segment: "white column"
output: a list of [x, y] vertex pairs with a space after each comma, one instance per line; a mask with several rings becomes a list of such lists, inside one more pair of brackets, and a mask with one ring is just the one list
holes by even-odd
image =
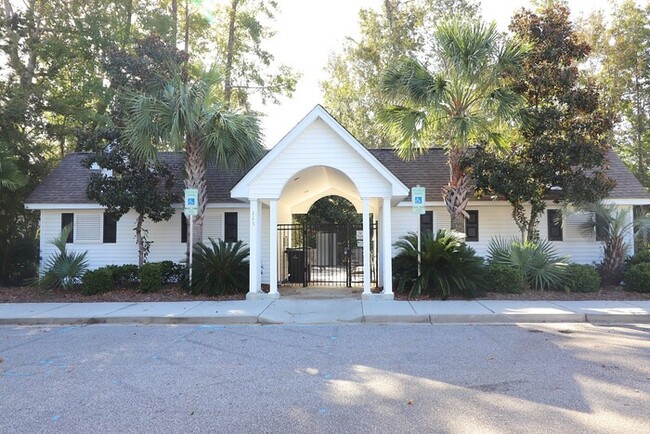
[[270, 284], [270, 294], [278, 294], [278, 233], [277, 229], [278, 221], [278, 199], [270, 199], [269, 228], [269, 250], [270, 258], [269, 262], [270, 266], [269, 274]]
[[369, 218], [370, 214], [369, 210], [370, 206], [370, 202], [368, 198], [362, 198], [363, 204], [363, 269], [364, 283], [363, 294], [367, 295], [371, 294], [371, 278], [370, 255], [370, 223]]
[[249, 248], [250, 252], [249, 263], [250, 270], [249, 285], [249, 294], [259, 293], [261, 289], [260, 275], [261, 275], [261, 219], [261, 203], [256, 199], [250, 199], [250, 213], [249, 217], [250, 221], [250, 237]]
[[383, 198], [382, 215], [382, 230], [383, 236], [382, 240], [381, 253], [383, 260], [383, 267], [382, 271], [383, 277], [383, 294], [393, 294], [392, 285], [392, 248], [391, 241], [392, 237], [391, 220], [392, 217], [391, 198]]

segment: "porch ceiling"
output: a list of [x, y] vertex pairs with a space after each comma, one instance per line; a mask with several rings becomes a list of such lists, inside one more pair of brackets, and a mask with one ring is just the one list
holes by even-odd
[[354, 205], [358, 212], [361, 212], [361, 202], [359, 193], [356, 187], [349, 177], [339, 170], [324, 166], [314, 166], [302, 170], [295, 174], [287, 183], [284, 187], [280, 200], [287, 206], [291, 208], [293, 213], [306, 213], [314, 202], [323, 197], [331, 195], [336, 195], [341, 196], [347, 199]]

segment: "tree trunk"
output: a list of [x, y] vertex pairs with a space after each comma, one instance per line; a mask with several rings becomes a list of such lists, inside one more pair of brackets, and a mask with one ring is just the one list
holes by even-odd
[[465, 220], [468, 216], [465, 209], [469, 200], [471, 188], [471, 176], [463, 171], [461, 164], [461, 160], [464, 153], [458, 150], [452, 149], [449, 156], [450, 176], [449, 184], [442, 188], [442, 197], [451, 218], [451, 229], [458, 232], [465, 233]]
[[190, 26], [189, 17], [189, 0], [185, 0], [185, 28], [184, 49], [185, 53], [187, 53], [189, 59], [189, 30]]
[[[9, 58], [9, 64], [14, 70], [20, 79], [21, 86], [24, 92], [23, 102], [27, 104], [32, 87], [32, 80], [35, 74], [37, 58], [34, 46], [40, 43], [40, 30], [37, 23], [40, 21], [36, 19], [36, 0], [32, 0], [26, 3], [26, 8], [25, 15], [28, 19], [27, 26], [29, 34], [27, 44], [27, 54], [24, 53], [24, 47], [20, 48], [20, 37], [14, 30], [11, 23], [14, 12], [10, 0], [4, 0], [4, 30], [6, 34], [7, 45], [6, 52]], [[22, 62], [26, 58], [26, 64]]]
[[545, 204], [541, 204], [531, 203], [531, 210], [529, 219], [528, 224], [526, 240], [531, 242], [535, 242], [539, 240], [539, 233], [537, 229], [540, 215], [541, 215], [545, 208]]
[[236, 23], [237, 10], [240, 0], [232, 0], [231, 7], [229, 13], [228, 36], [224, 83], [224, 95], [225, 107], [229, 109], [232, 96], [232, 74], [234, 54], [234, 47]]
[[144, 263], [144, 245], [142, 235], [142, 228], [144, 217], [142, 214], [139, 214], [136, 221], [135, 233], [136, 239], [136, 243], [138, 250], [138, 263], [139, 267], [142, 267]]
[[172, 38], [171, 43], [172, 47], [176, 48], [177, 43], [178, 27], [178, 0], [172, 0]]
[[131, 32], [133, 12], [133, 0], [127, 0], [126, 5], [126, 18], [124, 35], [124, 39], [122, 44], [122, 48], [125, 49], [128, 45], [130, 41], [131, 37]]
[[[206, 181], [207, 167], [205, 159], [201, 148], [199, 144], [188, 138], [186, 145], [186, 156], [185, 167], [186, 175], [185, 184], [186, 188], [194, 188], [198, 190], [198, 195], [199, 205], [197, 215], [193, 219], [193, 238], [191, 242], [191, 249], [197, 243], [202, 242], [203, 238], [203, 226], [204, 216], [208, 198], [207, 195], [207, 185]], [[188, 220], [188, 231], [189, 229], [189, 218]], [[188, 249], [190, 248], [188, 242]]]

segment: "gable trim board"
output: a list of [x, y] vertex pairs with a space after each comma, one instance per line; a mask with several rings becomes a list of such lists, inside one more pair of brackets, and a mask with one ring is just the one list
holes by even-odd
[[[291, 223], [292, 213], [304, 213], [319, 198], [333, 193], [348, 198], [363, 215], [364, 298], [372, 298], [370, 283], [370, 217], [378, 225], [379, 231], [376, 242], [378, 286], [384, 289], [379, 298], [392, 299], [392, 275], [391, 258], [395, 253], [393, 243], [409, 231], [417, 231], [420, 216], [412, 213], [409, 196], [411, 187], [420, 184], [427, 188], [426, 210], [430, 211], [434, 230], [449, 228], [449, 216], [440, 197], [440, 187], [448, 181], [448, 170], [444, 150], [434, 149], [413, 161], [403, 162], [389, 149], [366, 149], [319, 104], [305, 116], [283, 139], [249, 170], [223, 170], [210, 165], [208, 172], [208, 199], [204, 242], [208, 236], [224, 238], [225, 212], [237, 212], [238, 237], [250, 248], [251, 277], [249, 298], [278, 297], [278, 276], [278, 257], [284, 253], [276, 229], [278, 224]], [[73, 212], [94, 221], [104, 208], [85, 198], [85, 189], [91, 172], [80, 164], [87, 154], [77, 153], [67, 156], [45, 181], [27, 199], [25, 207], [41, 211], [41, 252], [45, 261], [53, 251], [49, 241], [60, 232], [60, 213]], [[103, 244], [94, 240], [69, 244], [71, 250], [88, 251], [91, 269], [110, 264], [137, 263], [137, 251], [132, 230], [135, 215], [132, 211], [117, 222], [117, 239], [115, 243]], [[520, 234], [510, 215], [511, 209], [507, 202], [473, 198], [466, 209], [478, 211], [478, 240], [468, 242], [480, 255], [484, 255], [491, 237], [517, 238]], [[183, 260], [186, 246], [181, 241], [181, 204], [176, 204], [177, 211], [169, 222], [145, 223], [153, 243], [149, 261]], [[569, 255], [574, 262], [589, 263], [599, 260], [602, 250], [601, 243], [578, 232], [579, 222], [587, 216], [575, 214], [567, 217], [562, 241], [552, 241], [559, 253]], [[609, 174], [618, 182], [607, 202], [632, 211], [632, 205], [650, 204], [650, 196], [615, 154], [611, 152]], [[160, 157], [177, 175], [176, 189], [181, 192], [183, 155], [179, 153], [159, 153]], [[540, 233], [546, 238], [546, 213], [540, 220]], [[261, 284], [269, 284], [270, 294], [262, 294]]]

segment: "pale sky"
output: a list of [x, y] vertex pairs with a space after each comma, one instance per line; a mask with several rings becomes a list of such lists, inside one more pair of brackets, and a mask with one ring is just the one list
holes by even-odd
[[[358, 13], [360, 8], [379, 8], [382, 0], [329, 0], [325, 1], [303, 0], [278, 0], [280, 10], [274, 27], [277, 31], [276, 36], [266, 45], [275, 56], [277, 61], [291, 66], [303, 75], [292, 98], [283, 98], [280, 104], [255, 107], [265, 115], [262, 124], [264, 130], [266, 147], [272, 147], [316, 105], [324, 102], [319, 82], [326, 78], [325, 68], [329, 55], [335, 51], [340, 52], [340, 48], [346, 36], [359, 36]], [[501, 30], [505, 30], [514, 11], [530, 4], [528, 0], [482, 0], [482, 15], [484, 20], [489, 21], [495, 20]], [[574, 20], [600, 8], [609, 12], [609, 0], [569, 0]]]

